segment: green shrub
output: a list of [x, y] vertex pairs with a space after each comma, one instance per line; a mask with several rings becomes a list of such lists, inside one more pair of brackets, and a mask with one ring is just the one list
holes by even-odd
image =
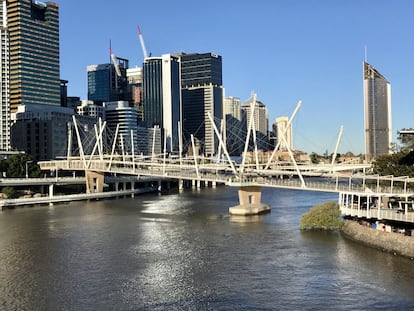
[[2, 193], [8, 198], [12, 198], [14, 194], [14, 188], [12, 187], [6, 187], [2, 188]]
[[341, 225], [342, 221], [340, 217], [341, 214], [338, 203], [331, 201], [329, 201], [322, 204], [314, 206], [307, 212], [302, 215], [300, 225], [300, 229], [319, 229], [330, 230], [339, 229]]

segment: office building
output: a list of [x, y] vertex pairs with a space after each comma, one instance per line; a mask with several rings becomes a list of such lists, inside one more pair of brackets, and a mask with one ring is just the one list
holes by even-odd
[[133, 68], [127, 69], [127, 76], [129, 92], [131, 93], [131, 102], [132, 106], [136, 107], [138, 111], [138, 121], [143, 121], [144, 120], [143, 93], [143, 67]]
[[[252, 120], [251, 128], [253, 129], [253, 125], [256, 132], [257, 144], [259, 149], [266, 150], [271, 149], [271, 146], [269, 142], [268, 131], [268, 110], [266, 106], [260, 101], [254, 99], [253, 95], [249, 100], [242, 104], [241, 108], [244, 112], [246, 116], [245, 119], [247, 129], [249, 126], [249, 122]], [[253, 118], [251, 117], [253, 112]]]
[[215, 155], [218, 149], [218, 139], [215, 134], [213, 125], [208, 117], [209, 112], [216, 125], [220, 129], [220, 122], [223, 118], [223, 96], [222, 73], [222, 57], [213, 53], [193, 54], [188, 54], [180, 53], [181, 63], [181, 76], [182, 98], [183, 120], [183, 129], [184, 139], [188, 147], [191, 144], [190, 139], [191, 134], [201, 142], [201, 152], [207, 155]]
[[111, 61], [110, 63], [87, 66], [88, 99], [88, 100], [92, 100], [99, 104], [111, 101], [131, 101], [131, 95], [128, 89], [127, 75], [126, 73], [130, 62], [126, 59], [114, 57], [115, 63]]
[[[276, 119], [273, 126], [274, 130], [274, 135], [277, 140], [277, 143], [279, 143], [279, 149], [284, 150], [289, 150], [287, 149], [293, 150], [292, 128], [292, 124], [291, 123], [288, 127], [289, 119], [287, 116], [277, 117]], [[282, 136], [284, 132], [285, 141]]]
[[59, 47], [59, 8], [57, 4], [50, 2], [43, 3], [38, 1], [26, 0], [9, 0], [7, 3], [7, 26], [9, 33], [10, 65], [10, 94], [11, 108], [12, 112], [18, 111], [16, 106], [29, 104], [52, 105], [59, 106], [61, 97], [60, 92], [60, 70]]
[[0, 150], [5, 151], [11, 151], [10, 140], [10, 127], [11, 123], [10, 108], [10, 67], [9, 44], [9, 35], [7, 27], [7, 1], [3, 0], [0, 3]]
[[138, 143], [138, 113], [136, 107], [129, 107], [129, 102], [125, 101], [117, 101], [113, 102], [105, 102], [103, 105], [105, 109], [106, 121], [107, 127], [115, 134], [118, 126], [118, 136], [117, 140], [119, 143], [118, 145], [123, 152], [131, 154], [132, 152], [136, 153], [141, 152], [137, 149]]
[[37, 104], [42, 105], [52, 105], [59, 106], [61, 101], [60, 86], [59, 47], [59, 6], [52, 2], [43, 3], [39, 1], [23, 0], [0, 0], [0, 39], [1, 43], [0, 64], [1, 69], [0, 80], [1, 93], [0, 98], [0, 149], [5, 150], [11, 149], [10, 140], [11, 112], [16, 112], [19, 105]]
[[100, 118], [104, 121], [106, 116], [105, 111], [105, 107], [98, 105], [96, 105], [94, 101], [82, 100], [80, 103], [80, 105], [76, 107], [77, 114], [83, 116], [89, 116], [97, 120]]
[[389, 154], [391, 151], [392, 133], [391, 118], [391, 86], [388, 80], [372, 66], [366, 62], [363, 63], [364, 77], [364, 107], [365, 147], [366, 159], [370, 161], [381, 155]]
[[11, 143], [18, 151], [24, 151], [32, 156], [34, 161], [49, 160], [59, 157], [65, 156], [67, 151], [67, 141], [68, 125], [72, 119], [73, 111], [72, 109], [49, 105], [20, 105], [17, 112], [13, 114], [12, 118], [14, 123], [11, 129]]
[[180, 61], [179, 57], [169, 54], [165, 54], [160, 57], [149, 57], [144, 60], [143, 73], [144, 114], [144, 120], [148, 127], [158, 126], [161, 130], [162, 134], [162, 140], [166, 142], [166, 151], [171, 152], [178, 151], [179, 143], [179, 136], [178, 124], [181, 119], [181, 104], [180, 81]]
[[225, 127], [226, 131], [225, 140], [227, 150], [231, 156], [240, 156], [243, 151], [244, 146], [246, 137], [246, 123], [242, 116], [245, 114], [241, 110], [241, 102], [239, 98], [230, 96], [224, 99], [223, 107], [225, 119]]
[[230, 115], [234, 118], [238, 120], [241, 120], [241, 103], [240, 99], [236, 97], [230, 96], [231, 97], [226, 97], [224, 100], [223, 107], [224, 115]]

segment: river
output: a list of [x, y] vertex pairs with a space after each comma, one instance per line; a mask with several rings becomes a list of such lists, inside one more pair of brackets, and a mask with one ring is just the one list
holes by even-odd
[[414, 261], [363, 246], [345, 239], [338, 233], [316, 232], [300, 232], [299, 225], [301, 215], [313, 205], [338, 198], [333, 194], [275, 189], [263, 189], [262, 201], [272, 205], [271, 213], [253, 217], [233, 217], [228, 215], [228, 207], [237, 205], [237, 192], [235, 188], [220, 187], [171, 193], [166, 195], [149, 194], [128, 198], [23, 208], [0, 212], [0, 310], [321, 310], [403, 310], [414, 309]]

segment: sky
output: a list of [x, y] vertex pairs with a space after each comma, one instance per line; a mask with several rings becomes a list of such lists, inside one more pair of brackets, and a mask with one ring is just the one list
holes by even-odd
[[115, 55], [129, 60], [130, 67], [142, 66], [143, 56], [137, 33], [137, 24], [141, 29], [147, 50], [153, 56], [176, 52], [197, 53], [213, 52], [222, 56], [223, 66], [223, 84], [225, 95], [238, 97], [243, 102], [248, 100], [254, 91], [268, 109], [270, 125], [278, 116], [291, 116], [298, 101], [302, 99], [302, 105], [293, 122], [293, 144], [295, 149], [321, 154], [334, 152], [341, 125], [344, 129], [339, 146], [339, 153], [352, 152], [356, 154], [364, 153], [364, 120], [362, 64], [365, 57], [391, 84], [393, 139], [396, 143], [397, 130], [414, 127], [413, 111], [414, 87], [414, 1], [410, 0], [240, 0], [202, 1], [184, 0], [180, 1], [96, 0], [55, 0], [60, 6], [60, 44], [61, 79], [69, 80], [68, 95], [87, 99], [87, 65], [109, 63], [109, 41]]

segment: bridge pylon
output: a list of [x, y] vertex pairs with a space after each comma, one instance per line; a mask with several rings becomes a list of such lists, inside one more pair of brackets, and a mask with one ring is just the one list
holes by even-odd
[[103, 192], [104, 184], [104, 173], [87, 170], [85, 171], [86, 187], [86, 192], [88, 193], [92, 193]]
[[239, 201], [239, 205], [229, 208], [230, 215], [241, 215], [245, 216], [252, 215], [256, 215], [267, 212], [270, 212], [271, 209], [269, 205], [261, 202], [261, 186], [253, 186], [249, 185], [247, 186], [239, 186], [238, 191]]

